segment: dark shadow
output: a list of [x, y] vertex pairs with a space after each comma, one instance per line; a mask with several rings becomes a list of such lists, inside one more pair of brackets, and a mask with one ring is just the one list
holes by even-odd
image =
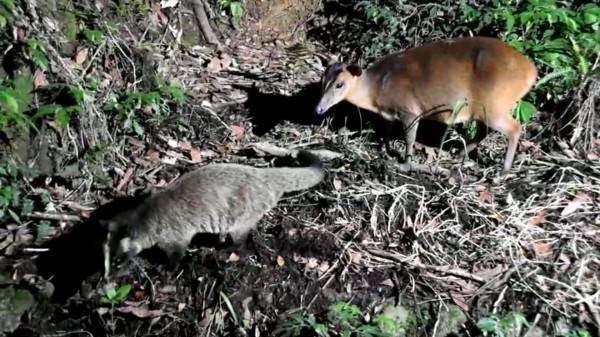
[[[133, 208], [150, 195], [146, 192], [133, 196], [116, 198], [93, 211], [88, 220], [76, 225], [68, 232], [40, 246], [49, 251], [39, 254], [35, 262], [38, 273], [53, 284], [55, 288], [52, 298], [52, 302], [64, 302], [69, 298], [76, 294], [83, 282], [93, 276], [99, 280], [104, 270], [104, 261], [102, 245], [107, 233], [106, 228], [99, 224], [99, 220], [107, 219], [122, 211]], [[212, 247], [218, 249], [233, 246], [229, 236], [225, 242], [219, 242], [219, 235], [200, 233], [194, 237], [191, 246], [204, 247]], [[165, 264], [169, 262], [165, 253], [159, 249], [154, 247], [141, 252], [139, 256], [151, 263]]]
[[[324, 115], [317, 115], [315, 111], [320, 95], [320, 83], [311, 83], [292, 96], [262, 93], [256, 88], [247, 89], [248, 99], [245, 103], [251, 121], [254, 125], [253, 132], [258, 136], [262, 136], [269, 132], [277, 125], [285, 121], [302, 125], [320, 125], [325, 123], [330, 130], [337, 131], [343, 127], [358, 132], [371, 128], [374, 132], [372, 141], [378, 141], [382, 140], [385, 120], [375, 113], [357, 107], [347, 102], [341, 102], [334, 106]], [[439, 147], [447, 127], [446, 125], [438, 122], [421, 119], [417, 133], [417, 142], [430, 147]], [[404, 134], [402, 124], [396, 121], [392, 127], [391, 140], [404, 140]], [[444, 148], [454, 147], [458, 144], [444, 144]]]
[[42, 245], [41, 248], [45, 248], [49, 251], [40, 254], [36, 260], [36, 266], [39, 274], [52, 282], [55, 288], [52, 301], [63, 302], [76, 293], [83, 282], [91, 276], [103, 270], [103, 257], [102, 244], [106, 234], [106, 228], [99, 225], [98, 220], [107, 218], [111, 215], [139, 204], [149, 194], [142, 194], [132, 197], [118, 198], [96, 209], [87, 220], [74, 226], [72, 230]]

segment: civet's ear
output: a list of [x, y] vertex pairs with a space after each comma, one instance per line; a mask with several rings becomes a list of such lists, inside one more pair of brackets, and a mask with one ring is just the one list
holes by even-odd
[[349, 71], [353, 76], [357, 77], [361, 75], [362, 73], [362, 69], [359, 65], [353, 64], [350, 65], [346, 67], [346, 70]]

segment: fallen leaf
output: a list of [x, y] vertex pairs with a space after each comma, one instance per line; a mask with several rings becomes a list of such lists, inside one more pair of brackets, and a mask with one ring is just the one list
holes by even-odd
[[227, 262], [236, 262], [240, 260], [239, 254], [238, 256], [235, 252], [232, 252], [226, 261]]
[[190, 158], [193, 162], [197, 162], [201, 161], [202, 156], [202, 152], [193, 147], [189, 150]]
[[278, 265], [278, 266], [283, 267], [285, 263], [284, 258], [278, 255], [276, 259], [276, 261]]
[[218, 57], [213, 57], [208, 64], [206, 68], [207, 71], [213, 73], [214, 73], [218, 72], [222, 70], [222, 66], [221, 61]]
[[544, 223], [545, 221], [545, 211], [543, 210], [539, 212], [539, 213], [528, 220], [528, 224], [532, 226], [536, 226]]
[[163, 315], [165, 313], [161, 310], [149, 310], [148, 306], [146, 305], [142, 305], [144, 306], [130, 306], [120, 307], [116, 309], [118, 312], [123, 313], [129, 313], [139, 318], [143, 318], [156, 317]]
[[117, 186], [116, 189], [117, 192], [120, 192], [130, 180], [133, 173], [133, 168], [129, 167], [125, 173], [123, 177]]
[[229, 67], [232, 64], [233, 60], [228, 54], [224, 53], [223, 52], [220, 56], [221, 60], [221, 65], [223, 69], [225, 69]]
[[487, 190], [480, 191], [478, 194], [478, 200], [483, 203], [492, 203], [493, 197], [489, 190], [485, 189]]
[[424, 147], [425, 152], [427, 156], [427, 161], [430, 162], [434, 161], [437, 157], [435, 149], [430, 147]]
[[394, 287], [395, 286], [392, 280], [391, 279], [387, 279], [383, 281], [379, 284], [381, 285], [385, 285], [390, 287]]
[[172, 138], [169, 138], [167, 141], [168, 146], [172, 148], [178, 148], [179, 146], [179, 142], [176, 140]]
[[190, 142], [186, 140], [182, 140], [184, 141], [179, 141], [178, 144], [179, 148], [180, 148], [187, 151], [191, 150], [192, 146]]
[[183, 310], [186, 306], [186, 304], [184, 303], [179, 303], [178, 306], [177, 311], [179, 312], [183, 311]]
[[179, 2], [179, 0], [163, 0], [160, 2], [160, 6], [163, 8], [175, 7]]
[[80, 66], [85, 62], [88, 56], [89, 52], [88, 48], [83, 48], [79, 50], [78, 50], [74, 58], [75, 63]]
[[456, 292], [450, 291], [450, 295], [456, 305], [461, 308], [464, 312], [469, 312], [470, 307], [469, 306], [463, 294]]
[[590, 201], [590, 199], [589, 195], [583, 192], [579, 192], [575, 197], [563, 210], [561, 213], [561, 216], [566, 216], [574, 213], [582, 206], [586, 203]]
[[551, 243], [543, 241], [534, 241], [529, 244], [527, 248], [531, 249], [538, 258], [545, 258], [549, 257], [553, 255], [553, 246]]
[[149, 148], [146, 153], [145, 156], [146, 159], [153, 163], [158, 163], [160, 160], [160, 154], [157, 150], [153, 148]]
[[350, 252], [351, 260], [352, 263], [359, 264], [362, 258], [362, 253], [358, 252]]
[[234, 141], [235, 140], [241, 140], [243, 137], [245, 132], [244, 128], [236, 125], [232, 125], [234, 126], [230, 126], [231, 131], [231, 135]]
[[336, 178], [335, 179], [334, 177], [333, 182], [334, 189], [339, 191], [342, 187], [342, 184], [340, 180]]
[[34, 74], [33, 79], [34, 89], [37, 89], [47, 84], [46, 77], [43, 71], [39, 69], [37, 69]]
[[318, 260], [316, 258], [312, 257], [310, 257], [309, 259], [308, 257], [308, 262], [306, 264], [306, 268], [311, 269], [315, 269], [318, 265]]
[[169, 20], [167, 16], [162, 12], [161, 7], [162, 7], [160, 4], [153, 2], [151, 6], [152, 15], [156, 21], [160, 22], [161, 25], [164, 26], [168, 23]]
[[133, 292], [134, 298], [135, 298], [139, 300], [142, 300], [144, 298], [145, 294], [144, 290], [136, 290]]
[[326, 272], [329, 268], [329, 263], [326, 261], [325, 261], [321, 263], [318, 269], [321, 273], [322, 273]]

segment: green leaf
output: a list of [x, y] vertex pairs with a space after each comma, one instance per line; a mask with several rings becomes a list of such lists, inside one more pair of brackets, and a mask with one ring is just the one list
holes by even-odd
[[516, 111], [516, 116], [519, 121], [523, 124], [527, 123], [528, 122], [534, 117], [537, 110], [534, 105], [529, 102], [525, 101], [521, 101], [517, 104]]
[[106, 291], [106, 297], [111, 300], [113, 300], [116, 296], [116, 290], [113, 288], [111, 288]]
[[19, 114], [20, 112], [19, 104], [16, 98], [6, 91], [0, 90], [0, 107], [1, 107], [6, 110], [10, 114]]
[[60, 128], [64, 128], [68, 125], [70, 120], [70, 116], [66, 110], [61, 106], [60, 108], [55, 111], [55, 114], [54, 119]]
[[101, 31], [97, 30], [86, 30], [83, 32], [84, 36], [87, 41], [93, 44], [99, 44], [101, 41], [103, 37], [103, 33]]
[[498, 323], [496, 319], [489, 317], [487, 318], [483, 318], [478, 321], [477, 326], [483, 331], [493, 333], [491, 332], [496, 332], [498, 328]]
[[240, 19], [243, 13], [243, 10], [241, 2], [237, 1], [235, 1], [230, 3], [230, 12], [232, 17]]
[[120, 287], [115, 291], [115, 295], [114, 297], [115, 301], [120, 302], [124, 300], [128, 295], [131, 290], [132, 286], [128, 284]]

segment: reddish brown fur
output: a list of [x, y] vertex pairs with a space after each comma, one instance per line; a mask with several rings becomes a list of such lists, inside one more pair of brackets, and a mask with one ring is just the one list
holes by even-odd
[[[449, 124], [474, 120], [478, 122], [480, 131], [467, 146], [468, 153], [486, 136], [485, 125], [506, 135], [509, 141], [504, 166], [504, 170], [509, 170], [512, 164], [522, 127], [511, 115], [511, 108], [532, 89], [537, 77], [537, 69], [529, 59], [501, 40], [493, 38], [475, 37], [439, 41], [385, 56], [361, 73], [338, 65], [335, 73], [329, 72], [324, 78], [324, 92], [317, 108], [317, 113], [322, 113], [341, 100], [346, 100], [360, 107], [374, 111], [389, 120], [399, 119], [405, 125], [407, 146], [406, 152], [407, 160], [412, 156], [418, 122], [418, 117], [430, 119]], [[452, 109], [458, 103], [466, 100], [467, 104], [453, 116]]]

